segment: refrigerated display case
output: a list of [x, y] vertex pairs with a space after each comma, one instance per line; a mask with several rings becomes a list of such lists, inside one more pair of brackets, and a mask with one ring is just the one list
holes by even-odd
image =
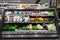
[[2, 25], [2, 37], [5, 38], [36, 38], [34, 37], [39, 38], [55, 37], [58, 37], [58, 22], [57, 24], [58, 20], [57, 22], [57, 16], [56, 9], [52, 8], [46, 9], [35, 9], [31, 8], [33, 9], [5, 9], [3, 14]]

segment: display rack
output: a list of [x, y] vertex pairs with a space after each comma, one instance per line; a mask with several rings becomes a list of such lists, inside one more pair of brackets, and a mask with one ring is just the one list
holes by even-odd
[[[24, 38], [31, 38], [32, 37], [33, 38], [33, 37], [46, 37], [47, 36], [47, 37], [58, 37], [58, 21], [57, 21], [57, 17], [56, 16], [57, 14], [56, 14], [56, 9], [53, 8], [50, 8], [50, 9], [6, 9], [4, 10], [3, 19], [2, 19], [3, 21], [2, 21], [2, 36], [3, 38], [23, 38], [24, 37]], [[23, 29], [22, 27], [20, 30], [18, 30], [18, 27], [16, 27], [17, 29], [12, 29], [10, 30], [9, 28], [7, 31], [6, 29], [5, 30], [3, 25], [5, 25], [5, 27], [7, 27], [5, 24], [12, 25], [12, 24], [15, 25], [15, 24], [20, 26], [25, 26], [25, 27], [29, 25], [31, 26], [32, 25], [32, 28], [34, 24], [36, 28], [36, 24], [39, 24], [39, 26], [46, 23], [45, 22], [42, 22], [43, 20], [41, 21], [41, 18], [40, 18], [40, 21], [36, 23], [36, 22], [33, 21], [34, 23], [31, 23], [31, 20], [30, 23], [27, 23], [27, 22], [26, 23], [25, 22], [22, 23], [22, 22], [21, 23], [19, 22], [12, 23], [11, 22], [10, 23], [8, 22], [8, 23], [5, 23], [4, 19], [5, 20], [6, 11], [11, 11], [14, 12], [14, 11], [22, 11], [23, 12], [23, 11], [28, 11], [28, 12], [30, 11], [33, 12], [33, 11], [40, 11], [41, 12], [41, 11], [44, 12], [44, 11], [50, 11], [50, 12], [53, 11], [53, 15], [54, 15], [54, 17], [51, 17], [51, 18], [55, 19], [54, 22], [52, 22], [52, 24], [50, 22], [47, 23], [47, 26], [48, 24], [51, 24], [51, 25], [53, 24], [54, 25], [53, 23], [55, 23], [55, 27], [53, 25], [54, 29], [50, 29], [48, 28], [48, 30], [46, 29], [41, 30], [41, 29], [38, 28], [37, 30], [34, 28], [34, 31], [33, 28], [31, 29], [29, 28], [26, 29], [25, 28]], [[45, 15], [47, 18], [50, 18], [50, 17], [47, 16]], [[44, 17], [42, 19], [46, 17]], [[41, 24], [40, 22], [42, 22]], [[50, 13], [47, 13], [50, 14]], [[43, 27], [43, 26], [40, 26]], [[46, 27], [46, 25], [45, 26]], [[42, 16], [41, 16], [42, 17]], [[37, 18], [36, 18], [37, 19]], [[27, 20], [27, 19], [26, 19]], [[47, 21], [46, 21], [47, 22]], [[25, 25], [26, 25], [26, 26]], [[55, 29], [56, 28], [56, 29]]]

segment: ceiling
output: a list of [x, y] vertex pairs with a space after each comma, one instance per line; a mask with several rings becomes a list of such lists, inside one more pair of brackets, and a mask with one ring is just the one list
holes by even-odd
[[[0, 0], [1, 3], [2, 1], [5, 2], [10, 2], [21, 3], [25, 3], [32, 4], [36, 3], [37, 0]], [[46, 0], [43, 0], [39, 1], [39, 3], [45, 3], [49, 1]]]

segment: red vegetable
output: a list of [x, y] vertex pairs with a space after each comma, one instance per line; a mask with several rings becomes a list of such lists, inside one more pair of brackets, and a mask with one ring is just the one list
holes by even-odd
[[38, 20], [37, 16], [35, 19], [36, 20]]
[[44, 18], [44, 20], [48, 20], [50, 18]]

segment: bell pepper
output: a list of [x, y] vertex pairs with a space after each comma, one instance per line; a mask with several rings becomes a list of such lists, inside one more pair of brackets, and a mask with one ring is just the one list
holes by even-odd
[[35, 19], [36, 20], [38, 20], [37, 16]]
[[44, 20], [48, 21], [49, 18], [44, 18]]
[[44, 19], [40, 17], [39, 19], [38, 17], [38, 20], [43, 21]]
[[30, 18], [30, 21], [34, 21], [35, 19], [34, 18]]

